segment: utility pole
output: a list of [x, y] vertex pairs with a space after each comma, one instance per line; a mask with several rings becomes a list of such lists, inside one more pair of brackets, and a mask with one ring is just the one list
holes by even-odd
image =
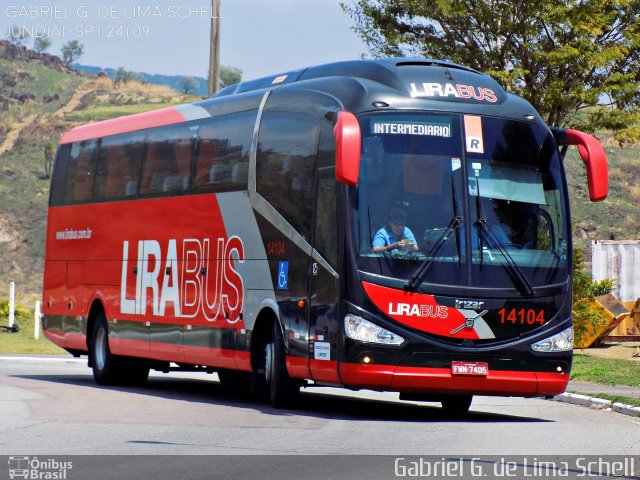
[[220, 0], [212, 0], [211, 38], [210, 39], [210, 60], [208, 82], [209, 97], [213, 95], [219, 90], [220, 72]]

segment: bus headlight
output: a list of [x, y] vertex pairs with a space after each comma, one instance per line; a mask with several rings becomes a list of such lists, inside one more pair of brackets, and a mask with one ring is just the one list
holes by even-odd
[[561, 332], [531, 345], [533, 350], [539, 352], [555, 352], [568, 351], [573, 349], [573, 342], [574, 332], [573, 327], [569, 327]]
[[404, 338], [377, 325], [359, 316], [348, 313], [345, 317], [345, 333], [349, 338], [363, 342], [393, 345], [399, 345], [404, 342]]

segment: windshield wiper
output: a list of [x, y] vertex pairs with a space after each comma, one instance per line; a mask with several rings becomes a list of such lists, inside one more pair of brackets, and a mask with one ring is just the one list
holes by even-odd
[[480, 236], [485, 238], [490, 243], [494, 245], [490, 248], [495, 248], [502, 254], [506, 261], [503, 265], [512, 278], [518, 281], [528, 295], [533, 296], [535, 293], [531, 284], [511, 256], [502, 242], [488, 226], [486, 219], [478, 219], [476, 223]]
[[483, 262], [483, 239], [486, 238], [489, 242], [493, 243], [494, 247], [502, 254], [506, 261], [503, 265], [511, 277], [518, 282], [528, 295], [534, 296], [535, 293], [531, 284], [506, 249], [502, 242], [488, 226], [486, 219], [483, 217], [481, 207], [479, 177], [479, 168], [475, 170], [476, 194], [476, 220], [475, 224], [478, 228], [479, 240], [480, 265], [482, 266]]
[[447, 242], [454, 232], [462, 225], [463, 217], [455, 216], [437, 240], [432, 246], [426, 254], [427, 257], [414, 273], [410, 279], [405, 283], [404, 288], [406, 290], [416, 290], [419, 285], [421, 284], [423, 279], [433, 262], [437, 257], [438, 253]]

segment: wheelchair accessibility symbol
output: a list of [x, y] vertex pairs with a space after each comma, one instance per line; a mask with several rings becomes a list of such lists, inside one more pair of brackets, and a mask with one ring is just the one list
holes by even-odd
[[277, 286], [277, 290], [288, 290], [288, 261], [279, 261], [278, 265]]

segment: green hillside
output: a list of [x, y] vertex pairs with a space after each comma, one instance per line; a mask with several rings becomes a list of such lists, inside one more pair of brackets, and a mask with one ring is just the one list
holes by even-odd
[[638, 208], [640, 204], [640, 148], [622, 148], [613, 139], [613, 134], [609, 132], [598, 132], [597, 136], [604, 145], [609, 165], [609, 196], [605, 201], [594, 203], [589, 202], [585, 167], [575, 148], [571, 150], [565, 161], [571, 204], [573, 234], [575, 245], [585, 251], [585, 259], [590, 260], [591, 239], [640, 239], [640, 212]]
[[0, 264], [0, 300], [8, 298], [9, 281], [15, 281], [20, 298], [26, 306], [31, 306], [33, 297], [39, 297], [41, 291], [46, 213], [50, 180], [45, 176], [44, 155], [45, 146], [51, 141], [55, 146], [63, 132], [76, 125], [193, 101], [201, 98], [182, 95], [169, 88], [132, 82], [115, 87], [110, 79], [84, 76], [65, 68], [57, 57], [42, 55], [0, 40], [0, 255], [3, 260]]
[[[186, 97], [168, 88], [132, 82], [115, 87], [110, 79], [83, 76], [65, 68], [56, 56], [43, 55], [0, 41], [0, 153], [0, 202], [0, 254], [3, 260], [0, 264], [0, 300], [7, 298], [9, 281], [15, 281], [26, 306], [30, 306], [32, 300], [40, 295], [43, 266], [44, 237], [49, 186], [49, 179], [44, 176], [44, 149], [48, 142], [56, 143], [64, 131], [78, 124], [194, 101], [197, 97]], [[591, 240], [597, 238], [640, 239], [640, 219], [636, 207], [640, 201], [640, 149], [620, 148], [613, 140], [613, 135], [602, 131], [598, 135], [604, 144], [610, 161], [610, 197], [605, 201], [591, 205], [588, 199], [585, 169], [575, 150], [571, 153], [565, 162], [570, 189], [574, 236], [577, 245], [584, 249], [588, 260]]]

